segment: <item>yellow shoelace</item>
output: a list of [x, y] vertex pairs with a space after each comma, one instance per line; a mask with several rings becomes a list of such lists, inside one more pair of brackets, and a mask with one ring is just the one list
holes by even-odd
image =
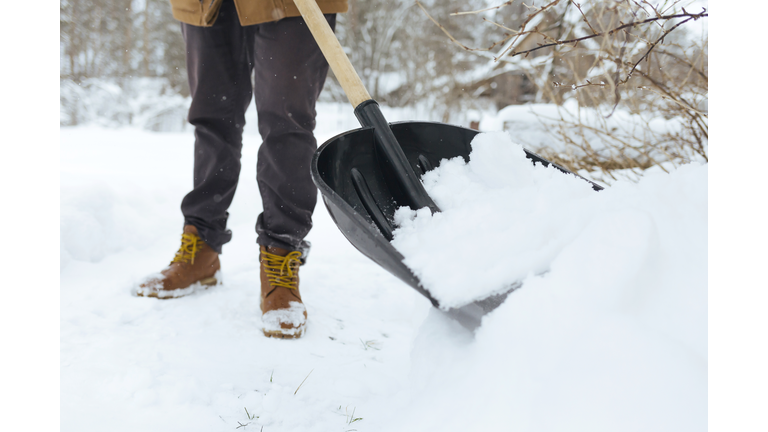
[[284, 257], [264, 251], [262, 253], [262, 262], [266, 274], [271, 285], [275, 287], [284, 287], [292, 289], [298, 289], [296, 276], [300, 262], [301, 252], [297, 251], [291, 252]]
[[184, 233], [182, 236], [182, 243], [180, 249], [176, 253], [175, 257], [173, 258], [172, 263], [179, 262], [194, 264], [196, 254], [199, 250], [198, 243], [200, 239], [197, 235], [190, 233]]

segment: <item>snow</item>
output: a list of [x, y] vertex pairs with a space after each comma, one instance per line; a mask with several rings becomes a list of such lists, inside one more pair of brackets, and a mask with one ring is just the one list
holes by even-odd
[[[399, 209], [396, 218], [400, 225], [392, 242], [432, 295], [446, 307], [456, 307], [500, 291], [522, 278], [523, 288], [513, 293], [504, 304], [486, 316], [474, 339], [434, 311], [423, 325], [414, 344], [412, 374], [422, 383], [416, 393], [417, 406], [414, 430], [485, 430], [508, 424], [525, 431], [595, 430], [707, 430], [707, 165], [686, 165], [670, 174], [658, 173], [645, 176], [638, 184], [623, 182], [597, 193], [583, 180], [530, 162], [505, 132], [479, 134], [473, 141], [469, 164], [459, 158], [446, 161], [424, 177], [424, 185], [443, 212], [432, 215], [429, 210]], [[480, 389], [493, 397], [467, 397]]]
[[[404, 261], [415, 273], [430, 292], [446, 307], [457, 307], [501, 291], [526, 275], [548, 272], [551, 261], [595, 220], [611, 213], [627, 214], [625, 225], [617, 227], [617, 231], [640, 230], [640, 237], [649, 237], [654, 233], [642, 228], [649, 224], [641, 217], [633, 224], [637, 211], [650, 212], [668, 206], [670, 202], [642, 200], [647, 196], [664, 196], [670, 188], [692, 189], [699, 192], [683, 194], [678, 205], [688, 204], [694, 209], [685, 219], [675, 222], [692, 231], [691, 236], [706, 235], [706, 166], [690, 165], [678, 171], [687, 172], [695, 167], [701, 174], [689, 180], [678, 180], [683, 174], [670, 175], [652, 174], [637, 185], [620, 183], [621, 187], [594, 193], [591, 184], [575, 176], [565, 174], [554, 168], [531, 163], [525, 156], [522, 146], [514, 142], [507, 132], [479, 133], [472, 142], [473, 149], [468, 164], [460, 157], [443, 161], [438, 168], [422, 177], [425, 188], [443, 212], [433, 214], [427, 209], [414, 211], [406, 207], [399, 208], [394, 218], [398, 225], [392, 243], [405, 257]], [[670, 223], [664, 217], [650, 222], [655, 226]], [[643, 245], [638, 239], [628, 246]]]
[[[266, 312], [261, 318], [263, 327], [265, 331], [281, 331], [284, 333], [294, 334], [300, 330], [299, 326], [305, 324], [304, 313], [307, 309], [302, 303], [291, 301], [288, 309], [279, 309]], [[281, 329], [281, 323], [289, 324], [294, 328], [289, 331]]]
[[[672, 173], [647, 176], [638, 184], [621, 183], [581, 200], [581, 207], [568, 202], [562, 212], [579, 221], [569, 227], [575, 236], [557, 253], [547, 274], [525, 277], [523, 287], [485, 318], [474, 339], [436, 312], [431, 312], [414, 343], [412, 374], [421, 383], [413, 396], [416, 402], [413, 430], [498, 430], [501, 424], [515, 430], [536, 431], [584, 430], [596, 431], [707, 430], [707, 167], [688, 165]], [[514, 255], [504, 254], [505, 248], [485, 248], [487, 236], [461, 248], [470, 256], [464, 265], [451, 263], [441, 266], [444, 284], [470, 271], [481, 283], [494, 269], [486, 269], [485, 263], [515, 266]], [[445, 287], [427, 286], [440, 301], [449, 297]], [[524, 228], [543, 236], [549, 233], [536, 224]], [[421, 238], [423, 250], [441, 250]], [[428, 212], [417, 216], [425, 225], [430, 224]], [[473, 397], [480, 392], [491, 397]]]
[[60, 87], [60, 125], [65, 126], [88, 123], [111, 127], [132, 125], [149, 130], [158, 131], [183, 131], [191, 128], [186, 121], [186, 115], [191, 98], [184, 98], [172, 89], [166, 78], [136, 78], [123, 78], [119, 84], [112, 79], [86, 78], [77, 83], [67, 79], [62, 79]]
[[[440, 166], [466, 176], [467, 183], [438, 199], [438, 203], [466, 199], [471, 186], [497, 185], [484, 192], [503, 193], [503, 186], [523, 184], [516, 197], [529, 203], [516, 213], [531, 223], [547, 225], [553, 232], [503, 231], [535, 246], [529, 257], [524, 246], [503, 238], [461, 253], [478, 264], [505, 267], [504, 260], [516, 255], [535, 267], [522, 274], [525, 282], [471, 334], [430, 306], [429, 302], [360, 254], [342, 236], [321, 203], [316, 211], [310, 260], [301, 269], [301, 290], [308, 314], [306, 335], [293, 341], [263, 337], [259, 307], [258, 254], [253, 226], [261, 206], [254, 178], [259, 139], [251, 117], [244, 138], [242, 178], [229, 214], [233, 238], [222, 254], [222, 284], [180, 299], [160, 300], [131, 296], [134, 284], [165, 266], [178, 248], [182, 225], [179, 203], [191, 185], [192, 131], [160, 133], [134, 128], [112, 129], [90, 126], [61, 129], [61, 275], [61, 431], [234, 431], [357, 431], [412, 430], [620, 431], [645, 430], [694, 431], [707, 430], [707, 165], [686, 165], [669, 173], [649, 173], [637, 184], [619, 181], [603, 192], [592, 192], [582, 181], [521, 163], [517, 148], [490, 139], [486, 156], [502, 153], [505, 157], [475, 157], [469, 168], [448, 162]], [[328, 104], [318, 107], [318, 141], [356, 126], [349, 106]], [[472, 275], [484, 290], [493, 272], [483, 267]], [[486, 225], [509, 223], [489, 214]], [[390, 121], [408, 118], [384, 111]], [[536, 262], [550, 271], [537, 276]], [[545, 197], [565, 199], [556, 207]], [[533, 234], [548, 234], [550, 244]]]
[[681, 125], [680, 121], [675, 119], [666, 120], [659, 117], [644, 119], [641, 115], [632, 114], [622, 109], [617, 109], [609, 119], [604, 118], [608, 113], [585, 107], [581, 107], [576, 100], [570, 99], [560, 106], [549, 104], [510, 105], [491, 115], [486, 115], [479, 124], [479, 129], [484, 132], [506, 130], [515, 135], [515, 141], [534, 151], [545, 148], [562, 152], [579, 151], [571, 147], [566, 149], [564, 141], [552, 133], [560, 129], [562, 120], [575, 132], [584, 133], [586, 142], [595, 150], [608, 150], [610, 146], [600, 134], [585, 130], [579, 130], [577, 125], [581, 124], [599, 129], [611, 130], [613, 135], [621, 137], [634, 146], [642, 147], [644, 143], [639, 139], [648, 133], [643, 130], [648, 128], [655, 133], [661, 134], [678, 131]]
[[221, 272], [217, 271], [214, 275], [212, 280], [210, 279], [197, 282], [185, 288], [170, 290], [162, 290], [163, 286], [162, 279], [165, 277], [159, 272], [154, 274], [148, 275], [146, 279], [139, 285], [132, 288], [131, 291], [132, 295], [138, 295], [147, 297], [154, 296], [163, 299], [177, 298], [189, 295], [201, 290], [207, 289], [212, 285], [217, 285], [221, 279]]
[[[322, 431], [348, 429], [354, 411], [356, 430], [386, 422], [388, 412], [375, 410], [406, 388], [411, 335], [430, 307], [428, 302], [356, 251], [341, 235], [321, 204], [316, 210], [315, 225], [309, 238], [314, 247], [307, 265], [300, 270], [302, 295], [308, 310], [307, 333], [299, 340], [275, 340], [263, 337], [259, 306], [258, 250], [253, 226], [261, 205], [254, 176], [259, 141], [255, 134], [245, 134], [241, 181], [230, 212], [230, 227], [235, 235], [222, 254], [222, 284], [180, 299], [160, 300], [131, 296], [131, 287], [168, 264], [178, 247], [182, 225], [179, 203], [191, 184], [193, 133], [155, 133], [134, 129], [109, 130], [94, 126], [61, 129], [61, 431], [111, 430], [116, 431], [228, 431], [247, 423], [241, 430]], [[336, 132], [320, 130], [321, 140]], [[244, 409], [259, 417], [249, 420]], [[335, 124], [326, 118], [318, 124]]]
[[428, 209], [413, 211], [406, 207], [398, 209], [395, 218], [397, 225], [392, 243], [405, 257], [404, 263], [412, 269], [432, 295], [445, 307], [457, 307], [500, 291], [529, 274], [546, 272], [551, 261], [564, 246], [570, 243], [591, 218], [593, 212], [583, 210], [589, 207], [593, 192], [591, 184], [572, 176], [564, 175], [553, 167], [534, 166], [526, 157], [522, 147], [512, 142], [507, 132], [480, 133], [472, 142], [473, 150], [468, 164], [461, 157], [442, 162], [439, 167], [423, 177], [425, 188], [443, 212], [432, 215]]

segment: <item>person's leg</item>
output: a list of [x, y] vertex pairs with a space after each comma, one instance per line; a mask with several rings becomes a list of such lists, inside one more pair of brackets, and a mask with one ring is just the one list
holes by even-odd
[[198, 27], [182, 23], [182, 29], [187, 51], [187, 69], [192, 100], [188, 117], [189, 122], [195, 126], [194, 189], [183, 198], [181, 206], [186, 225], [195, 225], [201, 238], [220, 254], [222, 245], [231, 239], [231, 232], [226, 227], [229, 207], [234, 196], [241, 167], [240, 162], [242, 142], [242, 132], [245, 121], [244, 115], [252, 96], [252, 87], [250, 77], [251, 67], [247, 50], [252, 43], [247, 42], [246, 31], [240, 25], [233, 1], [224, 1], [217, 19], [213, 27]]
[[[302, 18], [296, 17], [258, 25], [255, 32], [254, 55], [255, 82], [254, 91], [259, 123], [259, 128], [263, 141], [258, 153], [257, 180], [263, 203], [263, 211], [258, 217], [256, 228], [259, 245], [307, 253], [309, 245], [304, 239], [312, 226], [312, 216], [317, 200], [317, 191], [310, 176], [310, 163], [317, 144], [313, 131], [315, 127], [315, 105], [327, 75], [329, 66]], [[335, 14], [325, 15], [332, 28], [335, 27]]]
[[181, 246], [170, 264], [158, 274], [151, 275], [136, 287], [135, 293], [139, 296], [162, 298], [177, 298], [221, 282], [219, 257], [222, 245], [231, 239], [231, 234], [226, 228], [227, 210], [232, 200], [239, 176], [242, 129], [244, 122], [244, 113], [252, 96], [247, 48], [252, 45], [244, 40], [246, 33], [239, 24], [233, 3], [229, 0], [224, 2], [214, 27], [205, 28], [182, 24], [182, 30], [187, 50], [187, 66], [192, 99], [188, 120], [195, 126], [194, 189], [183, 199], [181, 207], [185, 219]]

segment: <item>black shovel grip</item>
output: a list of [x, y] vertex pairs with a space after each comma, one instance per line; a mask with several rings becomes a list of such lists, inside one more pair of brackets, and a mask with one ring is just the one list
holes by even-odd
[[376, 101], [370, 99], [358, 105], [354, 111], [356, 116], [363, 127], [371, 127], [374, 131], [376, 148], [382, 158], [380, 163], [386, 168], [387, 174], [394, 179], [409, 207], [416, 210], [427, 206], [433, 213], [441, 211], [425, 190], [418, 177], [405, 155], [401, 147], [391, 130]]

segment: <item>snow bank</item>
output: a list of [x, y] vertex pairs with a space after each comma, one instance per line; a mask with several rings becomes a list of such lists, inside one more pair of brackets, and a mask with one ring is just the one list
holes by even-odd
[[187, 127], [186, 115], [191, 98], [179, 95], [165, 78], [137, 78], [111, 79], [89, 78], [78, 82], [62, 78], [60, 88], [60, 125], [67, 126], [89, 124], [115, 128], [132, 125], [146, 130], [172, 132], [184, 131]]
[[[474, 141], [470, 163], [449, 160], [424, 179], [425, 186], [444, 212], [433, 216], [426, 212], [399, 211], [398, 219], [403, 225], [396, 233], [394, 244], [438, 299], [453, 305], [498, 288], [529, 270], [522, 288], [510, 295], [507, 301], [485, 318], [475, 337], [434, 310], [420, 329], [412, 354], [412, 403], [405, 430], [499, 430], [499, 426], [518, 431], [670, 431], [707, 430], [707, 166], [686, 165], [671, 173], [649, 174], [638, 183], [621, 182], [602, 192], [592, 192], [583, 181], [527, 162], [518, 147], [500, 134], [484, 134]], [[533, 275], [547, 268], [547, 274]]]
[[[535, 152], [546, 153], [554, 152], [567, 159], [583, 157], [588, 153], [594, 152], [608, 159], [634, 158], [642, 162], [650, 157], [658, 162], [674, 166], [686, 161], [706, 162], [702, 157], [691, 149], [678, 146], [674, 151], [663, 147], [670, 136], [687, 136], [685, 121], [680, 118], [665, 119], [659, 116], [633, 114], [626, 110], [619, 108], [607, 119], [608, 112], [580, 106], [576, 100], [568, 100], [563, 105], [545, 104], [511, 105], [502, 109], [497, 113], [484, 115], [479, 124], [479, 130], [485, 132], [506, 130], [514, 136], [516, 142]], [[623, 170], [604, 175], [599, 172], [580, 172], [583, 176], [611, 184], [614, 176], [624, 179], [630, 179], [638, 176], [630, 170]], [[609, 131], [609, 135], [597, 131]], [[700, 109], [707, 110], [703, 104]], [[706, 139], [703, 146], [708, 146]]]

